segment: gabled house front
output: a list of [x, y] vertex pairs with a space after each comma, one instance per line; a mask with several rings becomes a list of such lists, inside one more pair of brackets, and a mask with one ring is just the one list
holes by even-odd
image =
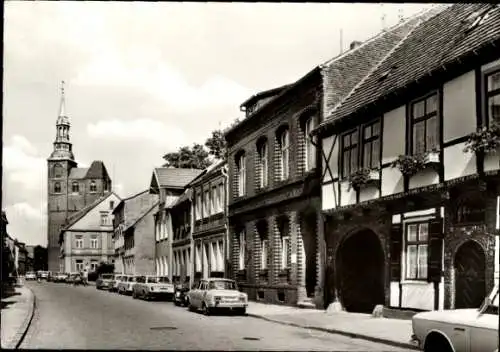
[[[322, 197], [327, 253], [326, 279], [327, 303], [338, 301], [347, 311], [370, 312], [379, 304], [398, 310], [431, 310], [449, 308], [478, 307], [498, 276], [499, 168], [498, 130], [493, 125], [500, 120], [500, 7], [492, 4], [456, 4], [433, 11], [408, 33], [345, 98], [330, 105], [324, 112], [324, 121], [311, 134], [321, 140], [323, 158]], [[473, 134], [481, 127], [485, 132]]]

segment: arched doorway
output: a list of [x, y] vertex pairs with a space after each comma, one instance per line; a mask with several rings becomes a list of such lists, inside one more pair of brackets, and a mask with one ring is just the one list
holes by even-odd
[[485, 270], [486, 266], [486, 260], [484, 252], [481, 246], [475, 241], [469, 240], [459, 247], [455, 255], [454, 265], [455, 273], [455, 309], [466, 308], [478, 308], [482, 303], [486, 294]]
[[338, 249], [336, 259], [338, 291], [341, 302], [347, 311], [352, 312], [371, 313], [377, 304], [384, 304], [385, 299], [384, 290], [384, 253], [377, 235], [370, 230], [366, 229], [355, 233], [347, 237], [340, 245]]

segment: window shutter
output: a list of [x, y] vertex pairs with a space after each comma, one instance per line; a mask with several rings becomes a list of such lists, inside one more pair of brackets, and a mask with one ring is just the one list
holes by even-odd
[[401, 224], [394, 224], [391, 226], [390, 241], [390, 280], [399, 282], [401, 278], [401, 263], [402, 241], [403, 233]]
[[442, 226], [443, 228], [443, 220], [440, 218], [434, 219], [429, 222], [429, 233], [428, 276], [428, 282], [438, 282], [441, 280], [442, 266], [442, 260], [443, 240], [444, 236]]

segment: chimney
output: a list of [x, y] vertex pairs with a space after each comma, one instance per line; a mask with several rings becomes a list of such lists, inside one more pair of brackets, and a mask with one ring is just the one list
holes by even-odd
[[350, 46], [350, 50], [352, 50], [358, 47], [363, 43], [359, 41], [354, 41], [352, 42], [351, 42]]

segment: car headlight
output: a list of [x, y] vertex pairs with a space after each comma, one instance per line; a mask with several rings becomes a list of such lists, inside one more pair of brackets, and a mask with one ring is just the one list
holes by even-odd
[[216, 296], [214, 297], [215, 301], [221, 301], [222, 299], [222, 297], [220, 296]]

